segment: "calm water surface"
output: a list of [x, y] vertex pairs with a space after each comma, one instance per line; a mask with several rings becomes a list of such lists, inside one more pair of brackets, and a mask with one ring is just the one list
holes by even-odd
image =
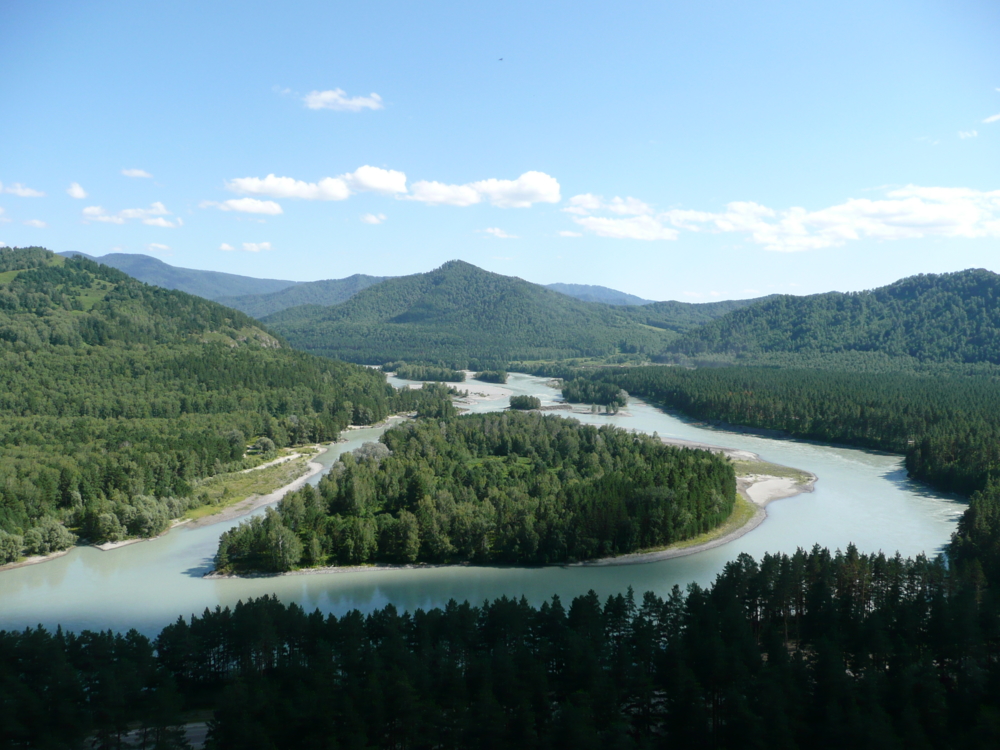
[[[603, 596], [632, 588], [664, 594], [675, 584], [710, 583], [725, 563], [744, 551], [754, 556], [818, 544], [836, 549], [853, 542], [861, 551], [933, 555], [946, 543], [965, 505], [957, 499], [908, 480], [900, 457], [859, 450], [747, 435], [713, 429], [672, 416], [633, 398], [626, 416], [573, 415], [590, 424], [612, 424], [640, 431], [753, 451], [768, 461], [807, 470], [820, 477], [814, 492], [769, 504], [767, 520], [755, 530], [723, 547], [673, 560], [629, 566], [524, 568], [496, 567], [463, 567], [305, 575], [236, 580], [206, 580], [219, 535], [239, 521], [193, 529], [179, 528], [158, 539], [106, 552], [85, 546], [53, 561], [0, 573], [0, 630], [40, 624], [52, 627], [127, 630], [130, 626], [150, 635], [177, 618], [264, 594], [277, 594], [282, 601], [337, 614], [356, 608], [367, 612], [391, 603], [404, 610], [444, 605], [449, 599], [479, 601], [504, 596], [525, 596], [534, 605], [557, 594], [565, 600], [593, 589]], [[558, 392], [547, 387], [543, 378], [512, 374], [507, 388], [514, 393], [539, 396], [546, 405], [558, 402]], [[341, 453], [378, 438], [381, 428], [367, 428], [346, 432], [349, 441], [334, 446], [318, 459], [328, 468]], [[506, 398], [475, 404], [475, 412], [506, 407]], [[473, 380], [460, 387], [474, 391], [482, 385]]]

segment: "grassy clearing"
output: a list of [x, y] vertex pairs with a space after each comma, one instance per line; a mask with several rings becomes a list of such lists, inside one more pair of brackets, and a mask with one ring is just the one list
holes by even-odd
[[813, 477], [810, 473], [801, 470], [761, 461], [752, 461], [734, 460], [733, 463], [735, 472], [738, 477], [745, 477], [753, 475], [765, 475], [793, 479], [798, 484], [802, 485], [812, 481]]
[[307, 464], [317, 451], [313, 448], [299, 448], [294, 451], [284, 451], [282, 455], [288, 455], [292, 452], [302, 454], [296, 458], [277, 465], [245, 472], [237, 472], [219, 475], [203, 480], [195, 486], [195, 494], [202, 499], [202, 504], [186, 512], [182, 518], [196, 520], [219, 512], [254, 495], [263, 495], [273, 492], [304, 474], [308, 469]]

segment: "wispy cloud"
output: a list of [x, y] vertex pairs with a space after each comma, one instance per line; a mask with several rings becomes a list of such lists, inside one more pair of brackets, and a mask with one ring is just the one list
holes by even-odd
[[978, 136], [978, 132], [975, 130], [969, 131], [959, 131], [958, 134], [959, 138], [963, 139], [974, 138]]
[[363, 223], [374, 225], [382, 224], [387, 218], [385, 214], [376, 214], [368, 213], [361, 216], [360, 219]]
[[559, 232], [559, 236], [576, 238], [577, 237], [581, 237], [584, 235], [581, 233], [568, 230], [564, 230]]
[[987, 123], [987, 124], [995, 122], [1000, 121], [1000, 113], [993, 115], [984, 119], [982, 123]]
[[[241, 251], [255, 253], [263, 251], [269, 251], [273, 248], [270, 242], [252, 243], [246, 242], [241, 245]], [[227, 243], [223, 243], [219, 249], [226, 252], [236, 251], [238, 249]]]
[[67, 190], [67, 194], [74, 199], [84, 199], [89, 196], [79, 183], [73, 182]]
[[895, 240], [924, 238], [932, 236], [956, 238], [1000, 237], [1000, 191], [980, 191], [964, 188], [926, 187], [910, 185], [888, 191], [884, 200], [851, 199], [841, 204], [815, 211], [795, 207], [779, 211], [751, 202], [731, 202], [723, 212], [668, 211], [657, 217], [683, 229], [748, 233], [752, 241], [771, 251], [792, 252], [838, 246], [857, 239]]
[[489, 179], [458, 185], [427, 181], [420, 181], [413, 184], [410, 199], [430, 204], [460, 206], [467, 206], [476, 204], [486, 200], [495, 206], [503, 208], [526, 208], [538, 202], [556, 203], [561, 200], [560, 185], [554, 177], [538, 171], [528, 171], [514, 180]]
[[680, 231], [747, 234], [752, 242], [772, 251], [793, 252], [834, 247], [859, 239], [892, 240], [931, 237], [964, 238], [1000, 237], [1000, 191], [981, 191], [965, 188], [909, 186], [886, 189], [884, 199], [850, 199], [840, 204], [814, 211], [799, 207], [778, 210], [750, 201], [730, 202], [723, 211], [714, 212], [680, 209], [625, 218], [592, 215], [590, 211], [607, 211], [606, 203], [580, 200], [576, 204], [587, 215], [574, 215], [573, 222], [588, 231], [602, 237], [647, 240], [671, 240], [677, 238]]
[[122, 175], [133, 178], [152, 178], [152, 175], [145, 170], [133, 168], [127, 168], [120, 171]]
[[20, 183], [15, 183], [5, 186], [0, 182], [0, 191], [19, 196], [20, 197], [44, 197], [45, 193], [28, 187]]
[[147, 250], [152, 252], [163, 253], [169, 254], [171, 249], [170, 247], [164, 244], [156, 243], [149, 243], [146, 247]]
[[359, 112], [365, 109], [378, 110], [383, 108], [382, 99], [377, 93], [371, 93], [368, 97], [362, 96], [348, 97], [343, 89], [336, 89], [310, 92], [302, 99], [307, 108], [315, 110], [326, 109], [340, 111]]
[[591, 211], [604, 210], [619, 215], [647, 215], [653, 213], [653, 209], [647, 204], [633, 197], [622, 198], [617, 196], [610, 201], [605, 201], [603, 197], [587, 193], [569, 198], [569, 206], [562, 211], [580, 215], [588, 215]]
[[251, 198], [242, 198], [240, 199], [232, 199], [222, 202], [204, 201], [199, 204], [199, 208], [207, 208], [214, 207], [224, 211], [231, 211], [245, 213], [273, 215], [279, 215], [283, 213], [281, 206], [277, 203], [273, 201], [267, 201]]
[[515, 235], [510, 234], [499, 228], [495, 227], [491, 227], [484, 230], [482, 230], [496, 238], [505, 239], [518, 239], [519, 237]]
[[38, 228], [44, 228], [48, 225], [44, 221], [37, 219], [33, 219], [22, 222], [26, 226]]
[[6, 223], [11, 221], [8, 217], [4, 216], [5, 212], [4, 208], [0, 207], [0, 223]]
[[141, 220], [144, 224], [166, 228], [175, 228], [184, 224], [179, 217], [171, 220], [164, 217], [172, 215], [161, 202], [155, 202], [148, 208], [125, 209], [114, 214], [109, 214], [102, 206], [90, 206], [83, 209], [82, 214], [85, 223], [97, 222], [119, 224], [124, 224], [126, 220]]

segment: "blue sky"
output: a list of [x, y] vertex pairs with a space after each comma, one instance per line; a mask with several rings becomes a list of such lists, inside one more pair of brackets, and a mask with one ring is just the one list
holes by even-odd
[[174, 265], [293, 280], [416, 273], [455, 258], [532, 281], [602, 284], [653, 299], [710, 299], [871, 288], [911, 274], [1000, 265], [1000, 5], [992, 0], [787, 2], [515, 3], [235, 3], [35, 2], [8, 0], [0, 5], [0, 185], [0, 242], [90, 253], [127, 252], [152, 254]]

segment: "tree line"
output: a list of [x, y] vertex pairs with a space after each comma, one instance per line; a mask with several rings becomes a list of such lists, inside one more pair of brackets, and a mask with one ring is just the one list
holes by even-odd
[[710, 587], [675, 588], [665, 597], [624, 592], [601, 599], [592, 591], [565, 604], [556, 596], [536, 607], [521, 597], [402, 613], [391, 605], [369, 614], [322, 615], [266, 597], [180, 619], [151, 640], [135, 632], [68, 633], [37, 628], [0, 633], [0, 748], [117, 748], [126, 730], [143, 732], [150, 747], [181, 748], [179, 726], [189, 710], [211, 710], [209, 748], [341, 747], [632, 748], [705, 747], [728, 748], [993, 748], [1000, 738], [1000, 487], [975, 493], [944, 556], [933, 559], [819, 549], [753, 558], [743, 554], [728, 564]]
[[735, 500], [735, 476], [730, 462], [711, 453], [664, 446], [658, 439], [609, 426], [597, 428], [555, 416], [513, 411], [407, 424], [386, 431], [379, 442], [345, 455], [318, 484], [286, 495], [273, 515], [250, 520], [222, 536], [215, 561], [219, 570], [287, 570], [298, 565], [475, 561], [541, 564], [623, 554], [682, 541], [716, 527], [730, 516]]

